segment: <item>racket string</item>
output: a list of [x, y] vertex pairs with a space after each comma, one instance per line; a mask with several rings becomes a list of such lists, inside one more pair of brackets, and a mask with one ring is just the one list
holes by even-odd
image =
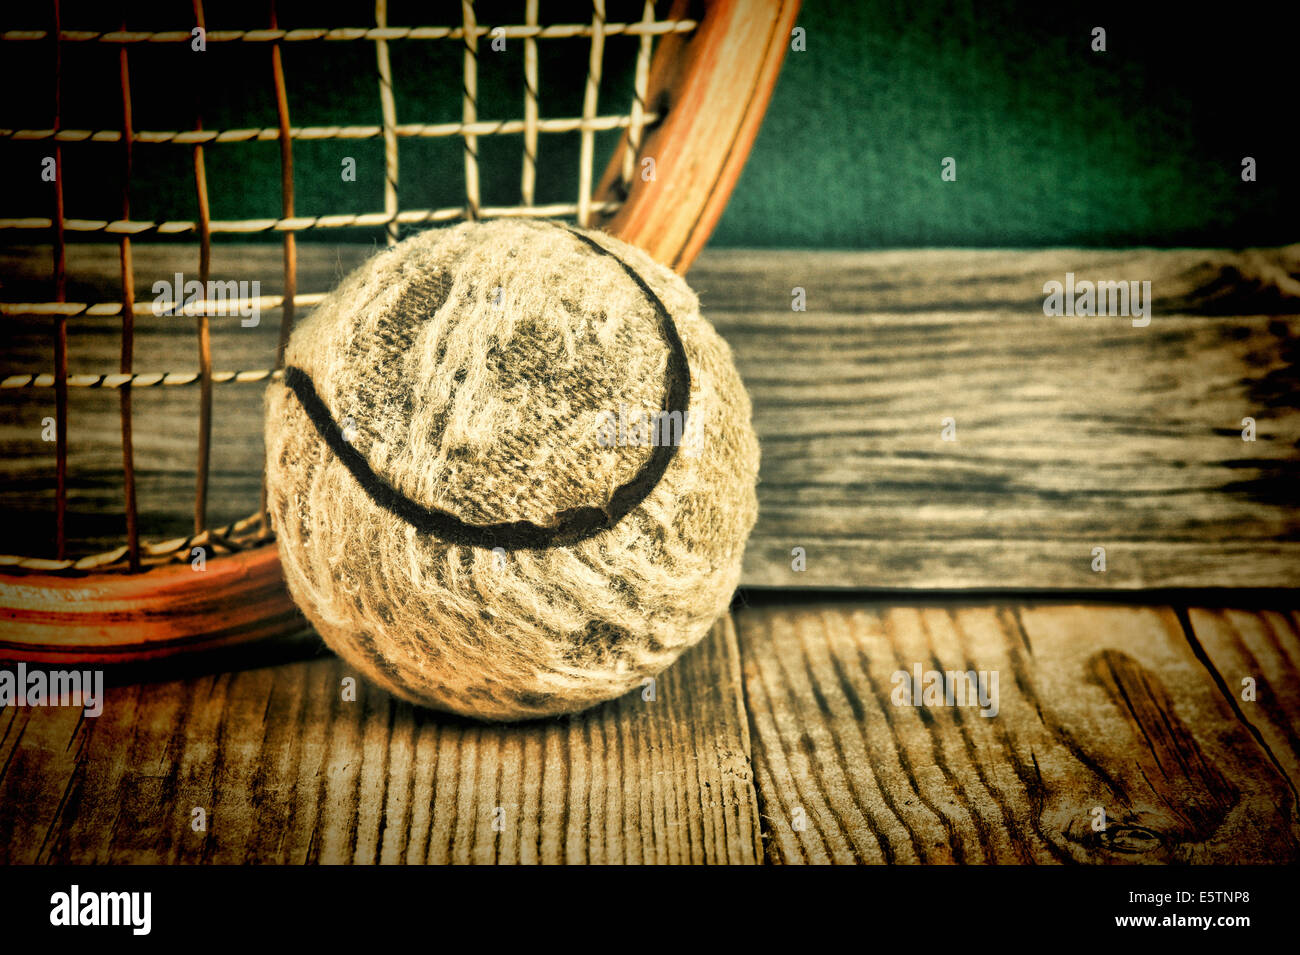
[[[67, 316], [61, 315], [56, 319], [55, 336], [56, 421], [56, 558], [64, 559], [66, 551], [67, 467], [67, 427], [68, 411], [67, 388]], [[55, 185], [54, 244], [54, 296], [57, 303], [66, 302], [66, 280], [65, 217], [62, 158], [61, 149], [56, 143], [54, 158]], [[62, 42], [60, 0], [54, 0], [53, 8], [55, 41], [54, 114], [53, 124], [56, 131], [61, 124], [62, 94]]]
[[[462, 0], [463, 31], [462, 40], [464, 49], [463, 66], [462, 122], [467, 129], [477, 121], [477, 83], [478, 65], [477, 42], [478, 32], [472, 0]], [[479, 217], [479, 175], [477, 141], [477, 134], [466, 131], [463, 135], [464, 143], [464, 168], [466, 195], [465, 219], [476, 221]]]
[[[521, 179], [521, 201], [526, 207], [534, 204], [535, 193], [539, 103], [538, 88], [538, 55], [536, 39], [531, 37], [524, 39], [524, 82], [525, 90], [524, 119], [523, 164]], [[538, 0], [527, 0], [525, 13], [526, 25], [536, 26], [538, 18]]]
[[[134, 454], [131, 386], [129, 379], [119, 391], [119, 405], [124, 481], [124, 504], [127, 535], [127, 560], [131, 571], [139, 571], [139, 539]], [[120, 363], [120, 373], [131, 376], [134, 354], [134, 271], [130, 235], [120, 238], [121, 287], [123, 300]], [[129, 220], [132, 170], [133, 116], [127, 45], [119, 47], [119, 74], [121, 93], [123, 128], [123, 156], [124, 168], [121, 201], [123, 219]]]
[[[592, 34], [586, 86], [584, 91], [583, 114], [584, 122], [593, 119], [598, 108], [599, 88], [603, 67], [605, 34], [605, 0], [593, 0]], [[577, 222], [580, 227], [587, 228], [591, 225], [591, 202], [592, 168], [594, 160], [594, 131], [585, 127], [581, 134]]]
[[[376, 0], [375, 29], [279, 29], [273, 0], [268, 30], [207, 31], [202, 0], [193, 0], [194, 21], [207, 42], [269, 42], [278, 126], [269, 129], [205, 130], [197, 88], [194, 130], [136, 131], [132, 122], [128, 45], [191, 42], [191, 32], [120, 31], [63, 31], [57, 0], [52, 31], [8, 31], [0, 35], [2, 41], [52, 39], [55, 53], [55, 117], [50, 130], [0, 129], [0, 140], [52, 140], [55, 159], [55, 207], [53, 217], [0, 219], [0, 229], [51, 230], [54, 234], [54, 302], [0, 303], [0, 316], [51, 316], [56, 326], [54, 374], [11, 375], [0, 381], [0, 389], [53, 387], [56, 392], [56, 559], [0, 556], [0, 566], [55, 569], [139, 568], [142, 560], [172, 559], [199, 540], [226, 551], [269, 538], [264, 505], [258, 514], [220, 528], [205, 528], [211, 448], [212, 385], [266, 381], [282, 376], [284, 349], [293, 326], [295, 306], [315, 305], [324, 295], [297, 293], [296, 232], [310, 229], [382, 226], [390, 246], [398, 240], [400, 227], [493, 216], [573, 217], [583, 226], [618, 209], [620, 201], [594, 200], [592, 187], [595, 133], [625, 129], [622, 162], [614, 165], [616, 183], [626, 196], [645, 127], [660, 118], [645, 109], [653, 37], [693, 31], [697, 24], [690, 19], [655, 21], [653, 0], [646, 0], [639, 23], [607, 23], [604, 0], [594, 0], [591, 23], [538, 25], [538, 0], [527, 0], [523, 26], [480, 27], [471, 0], [462, 0], [462, 25], [457, 28], [389, 28], [386, 0]], [[199, 279], [206, 291], [210, 276], [212, 235], [283, 232], [284, 296], [258, 296], [247, 303], [282, 310], [275, 367], [243, 371], [213, 371], [209, 316], [231, 309], [232, 302], [191, 302], [179, 308], [180, 314], [195, 314], [199, 367], [196, 372], [134, 372], [134, 323], [137, 316], [157, 313], [157, 305], [136, 303], [132, 240], [155, 236], [197, 233], [200, 248]], [[130, 393], [137, 387], [195, 385], [201, 388], [193, 536], [148, 544], [140, 542], [137, 512]], [[126, 546], [76, 559], [67, 558], [67, 388], [111, 388], [119, 391], [127, 532]], [[375, 42], [383, 126], [292, 127], [281, 44], [313, 40]], [[384, 212], [378, 213], [296, 216], [293, 187], [293, 139], [384, 138]], [[398, 125], [388, 41], [399, 39], [460, 39], [464, 48], [462, 122]], [[281, 149], [282, 207], [279, 219], [211, 220], [204, 150], [206, 143], [277, 140]], [[121, 130], [64, 130], [59, 99], [63, 43], [118, 43], [123, 116]], [[197, 220], [138, 221], [131, 218], [131, 166], [136, 145], [172, 142], [192, 148], [198, 211]], [[463, 207], [401, 210], [398, 194], [398, 138], [454, 136], [464, 139], [466, 201]], [[61, 144], [81, 141], [121, 143], [124, 170], [120, 220], [68, 219], [63, 205]], [[482, 122], [478, 117], [478, 37], [496, 33], [524, 40], [524, 119]], [[581, 118], [540, 118], [537, 40], [590, 37], [590, 52]], [[122, 302], [66, 302], [66, 232], [100, 232], [119, 237]], [[480, 194], [478, 136], [521, 134], [524, 142], [520, 207], [484, 207]], [[121, 359], [118, 373], [69, 375], [67, 368], [67, 319], [74, 316], [117, 317], [121, 322]], [[575, 202], [535, 205], [539, 134], [575, 131], [580, 135], [579, 192]], [[630, 114], [601, 116], [598, 109], [606, 36], [631, 35], [639, 41]]]
[[[398, 209], [398, 188], [399, 166], [396, 114], [388, 40], [376, 40], [376, 50], [384, 144], [385, 174], [385, 214], [391, 217], [385, 226], [387, 245], [391, 247], [398, 242], [399, 228], [396, 216]], [[376, 26], [380, 29], [387, 28], [387, 0], [376, 0]]]
[[[206, 309], [196, 316], [196, 326], [200, 371], [200, 413], [194, 509], [194, 526], [196, 534], [206, 525], [208, 480], [210, 467], [213, 391], [210, 322]], [[199, 143], [194, 145], [194, 162], [200, 244], [200, 285], [205, 290], [209, 287], [211, 252], [210, 205], [207, 189], [206, 168], [203, 144]], [[196, 28], [207, 30], [202, 0], [193, 0], [193, 9]], [[197, 129], [201, 130], [203, 125], [200, 94], [196, 88], [195, 116]]]

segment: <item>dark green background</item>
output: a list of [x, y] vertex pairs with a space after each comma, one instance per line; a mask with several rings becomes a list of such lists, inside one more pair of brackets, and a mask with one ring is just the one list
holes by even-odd
[[[1214, 15], [1183, 5], [1165, 12], [1099, 3], [1064, 7], [1024, 0], [947, 4], [926, 0], [806, 0], [799, 23], [807, 32], [807, 51], [789, 53], [763, 129], [714, 240], [714, 245], [854, 247], [1106, 245], [1259, 245], [1296, 241], [1294, 60], [1287, 21], [1252, 4]], [[215, 43], [202, 58], [179, 45], [130, 48], [136, 128], [189, 129], [199, 108], [208, 128], [276, 125], [268, 46]], [[283, 52], [294, 125], [380, 122], [372, 43], [287, 43]], [[299, 215], [382, 210], [382, 145], [373, 141], [294, 142]], [[206, 151], [214, 219], [276, 217], [280, 210], [277, 143], [215, 145]], [[455, 41], [392, 43], [399, 122], [459, 120], [460, 48]], [[117, 47], [100, 44], [65, 44], [64, 126], [120, 128]], [[133, 219], [196, 218], [191, 152], [181, 146], [141, 145], [132, 171]], [[50, 44], [4, 44], [0, 73], [4, 96], [0, 127], [49, 127], [53, 108]], [[461, 141], [445, 139], [401, 141], [402, 208], [454, 206], [463, 201]], [[121, 148], [74, 143], [64, 148], [67, 215], [114, 219], [120, 215]], [[0, 142], [1, 216], [50, 215], [53, 192], [37, 175], [49, 144]], [[588, 40], [541, 42], [543, 116], [579, 115]], [[485, 54], [479, 117], [492, 120], [522, 116], [522, 42], [512, 41], [506, 53]], [[480, 138], [484, 204], [518, 203], [521, 136]], [[537, 201], [571, 201], [576, 191], [577, 133], [543, 136]], [[372, 2], [280, 4], [282, 26], [371, 25]], [[626, 112], [635, 40], [610, 38], [601, 112]], [[150, 29], [189, 28], [189, 2], [125, 4], [127, 26]], [[266, 25], [266, 2], [208, 2], [209, 29]], [[64, 27], [113, 29], [121, 22], [121, 6], [66, 1]], [[393, 2], [389, 22], [399, 25], [454, 20], [460, 7]], [[0, 13], [4, 29], [49, 25], [49, 6], [40, 2]], [[541, 0], [545, 22], [587, 20], [589, 4]], [[481, 2], [480, 23], [522, 22], [522, 3]], [[376, 239], [377, 229], [304, 233], [303, 240]], [[639, 18], [639, 1], [610, 0], [610, 20]], [[340, 181], [340, 158], [356, 157], [359, 182]], [[1256, 157], [1259, 182], [1240, 181], [1241, 157]], [[1106, 27], [1108, 52], [1090, 50], [1092, 27]], [[944, 156], [956, 158], [957, 182], [940, 180]], [[601, 165], [616, 136], [597, 137]], [[34, 241], [36, 234], [9, 232], [3, 241]]]

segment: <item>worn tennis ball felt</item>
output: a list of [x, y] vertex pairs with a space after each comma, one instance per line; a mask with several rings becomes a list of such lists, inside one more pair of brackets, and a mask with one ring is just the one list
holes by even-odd
[[744, 545], [755, 520], [759, 453], [748, 399], [726, 344], [700, 313], [698, 300], [681, 278], [637, 249], [607, 235], [548, 222], [500, 220], [424, 232], [372, 257], [342, 282], [291, 335], [283, 381], [271, 384], [266, 397], [267, 501], [290, 593], [328, 644], [354, 668], [401, 698], [490, 721], [576, 712], [636, 688], [701, 639], [727, 607], [738, 581]]

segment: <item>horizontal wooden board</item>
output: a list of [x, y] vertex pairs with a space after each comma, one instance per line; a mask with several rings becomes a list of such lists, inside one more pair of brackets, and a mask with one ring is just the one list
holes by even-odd
[[[753, 731], [754, 763], [768, 857], [772, 862], [1145, 863], [1285, 862], [1300, 858], [1300, 832], [1293, 770], [1282, 770], [1188, 640], [1171, 608], [1026, 604], [957, 605], [842, 603], [767, 605], [739, 614], [746, 694]], [[983, 672], [989, 694], [964, 706], [898, 695], [919, 667], [923, 686], [930, 672]], [[1289, 698], [1274, 708], [1275, 732], [1294, 734], [1299, 712]], [[1292, 629], [1283, 640], [1292, 659], [1299, 649]]]
[[[355, 703], [342, 701], [341, 680], [354, 674], [332, 655], [276, 666], [112, 686], [100, 717], [84, 718], [73, 708], [6, 708], [0, 712], [0, 862], [143, 863], [755, 863], [761, 855], [734, 625], [724, 617], [704, 641], [658, 678], [652, 701], [644, 689], [574, 717], [512, 725], [484, 725], [415, 708], [361, 682]], [[193, 830], [194, 808], [204, 809], [206, 832]]]
[[[748, 550], [742, 583], [749, 587], [929, 589], [1119, 589], [1202, 586], [1268, 588], [1300, 586], [1300, 283], [1300, 245], [1238, 253], [1208, 250], [928, 250], [873, 253], [708, 251], [689, 274], [710, 317], [730, 343], [752, 398], [761, 445], [760, 517]], [[199, 390], [160, 387], [135, 389], [136, 449], [143, 528], [150, 537], [172, 537], [190, 530]], [[48, 550], [52, 535], [53, 445], [41, 440], [41, 422], [53, 413], [53, 389], [0, 391], [0, 489], [9, 518], [0, 529], [0, 553]], [[123, 535], [118, 404], [106, 390], [73, 390], [70, 400], [70, 533], [88, 549], [116, 545]], [[228, 523], [256, 510], [261, 469], [261, 384], [217, 385], [209, 523]], [[1042, 285], [1069, 272], [1086, 279], [1151, 280], [1156, 315], [1145, 329], [1124, 318], [1047, 318], [1042, 313]], [[144, 372], [197, 369], [192, 319], [146, 317], [137, 324], [136, 367]], [[268, 368], [273, 359], [279, 311], [269, 311], [256, 328], [242, 328], [237, 317], [213, 319], [213, 354], [217, 369]], [[0, 318], [4, 374], [49, 371], [52, 352], [49, 319]], [[71, 371], [94, 373], [117, 370], [116, 319], [78, 317], [69, 321]], [[232, 244], [214, 249], [213, 278], [260, 282], [263, 295], [280, 291], [280, 249]], [[70, 248], [70, 300], [114, 300], [118, 265], [114, 245]], [[0, 251], [6, 301], [47, 299], [48, 249]], [[373, 247], [303, 245], [299, 291], [326, 291]], [[197, 269], [192, 245], [136, 245], [137, 294], [150, 301], [152, 282]], [[791, 289], [807, 293], [807, 312], [791, 312]], [[1242, 441], [1242, 419], [1256, 420], [1257, 441]], [[1106, 548], [1105, 572], [1094, 569], [1094, 548]], [[946, 418], [954, 419], [956, 441], [942, 439]]]

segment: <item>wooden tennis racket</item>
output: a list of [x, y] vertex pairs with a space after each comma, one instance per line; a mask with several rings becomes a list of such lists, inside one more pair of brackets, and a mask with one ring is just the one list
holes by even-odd
[[[52, 538], [33, 541], [29, 553], [0, 554], [0, 659], [51, 663], [100, 663], [154, 659], [298, 632], [305, 625], [283, 585], [276, 548], [254, 493], [243, 519], [216, 527], [207, 520], [209, 474], [222, 449], [212, 436], [214, 391], [220, 388], [252, 388], [279, 375], [280, 357], [296, 317], [321, 299], [329, 286], [301, 289], [297, 233], [317, 229], [371, 227], [395, 243], [399, 229], [494, 216], [558, 217], [605, 229], [684, 273], [715, 227], [741, 171], [769, 100], [797, 12], [798, 0], [675, 0], [660, 16], [647, 0], [637, 21], [608, 21], [605, 0], [594, 0], [589, 22], [548, 23], [537, 0], [523, 0], [517, 24], [479, 23], [471, 0], [462, 3], [459, 23], [408, 27], [389, 25], [385, 0], [377, 0], [374, 26], [286, 30], [277, 28], [273, 4], [265, 24], [234, 30], [206, 19], [201, 0], [194, 0], [191, 30], [86, 32], [62, 21], [56, 0], [48, 30], [5, 30], [0, 43], [43, 45], [57, 75], [77, 45], [101, 44], [117, 52], [122, 109], [107, 129], [65, 129], [58, 105], [47, 129], [0, 129], [0, 143], [45, 142], [57, 171], [49, 218], [0, 218], [0, 231], [52, 245], [51, 293], [45, 301], [0, 301], [0, 319], [48, 323], [51, 352], [43, 370], [0, 370], [0, 407], [43, 389], [52, 390], [54, 452]], [[136, 372], [135, 318], [150, 314], [151, 303], [137, 301], [135, 264], [145, 241], [155, 240], [183, 272], [194, 262], [194, 245], [163, 244], [173, 234], [197, 239], [200, 283], [207, 287], [214, 237], [282, 232], [284, 295], [261, 297], [259, 307], [280, 313], [278, 349], [260, 370], [223, 372], [211, 335], [212, 301], [193, 304], [196, 368], [161, 372]], [[139, 130], [132, 128], [130, 66], [165, 45], [191, 43], [197, 26], [208, 43], [260, 44], [267, 49], [279, 126], [263, 129]], [[117, 150], [121, 162], [143, 149], [192, 149], [198, 216], [193, 222], [132, 220], [129, 178], [117, 220], [86, 220], [64, 205], [63, 153], [75, 149]], [[151, 421], [134, 413], [131, 396], [144, 387], [194, 386], [199, 392], [192, 535], [151, 540], [149, 512], [138, 500], [133, 446]], [[121, 436], [121, 506], [127, 538], [111, 549], [89, 548], [68, 531], [69, 437], [78, 424], [69, 412], [69, 391], [97, 388], [99, 399], [116, 402]], [[373, 43], [382, 125], [295, 127], [280, 52], [288, 44]], [[378, 138], [384, 143], [384, 208], [371, 213], [328, 216], [295, 216], [294, 144], [305, 139]], [[278, 141], [282, 168], [282, 214], [278, 219], [224, 221], [213, 217], [205, 182], [213, 144]], [[461, 123], [436, 125], [396, 117], [390, 48], [397, 43], [460, 43], [464, 62]], [[400, 204], [398, 143], [403, 137], [451, 137], [463, 140], [464, 203], [446, 209], [409, 209]], [[558, 38], [590, 40], [581, 116], [549, 118], [539, 114], [538, 46]], [[492, 66], [481, 50], [497, 35], [524, 46], [525, 95], [522, 120], [479, 117], [479, 72]], [[71, 239], [114, 237], [121, 278], [121, 301], [73, 301], [77, 278], [67, 267]], [[572, 203], [537, 204], [538, 143], [550, 134], [580, 134], [579, 189]], [[69, 318], [96, 317], [120, 323], [120, 365], [97, 374], [68, 374]], [[509, 137], [523, 144], [518, 203], [492, 206], [479, 189], [478, 145], [490, 137]], [[635, 37], [634, 96], [624, 115], [597, 114], [607, 37]], [[596, 131], [622, 129], [621, 138], [596, 179]], [[247, 421], [247, 440], [258, 441], [261, 421]]]

